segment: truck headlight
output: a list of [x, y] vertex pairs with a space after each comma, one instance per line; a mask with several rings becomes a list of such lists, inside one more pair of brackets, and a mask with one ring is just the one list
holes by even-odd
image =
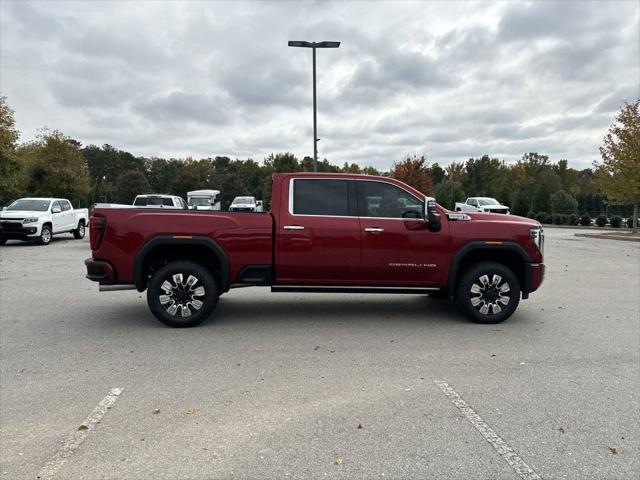
[[541, 253], [543, 254], [544, 252], [544, 232], [542, 228], [540, 227], [535, 227], [530, 229], [530, 235], [536, 245]]
[[36, 217], [29, 217], [31, 218], [26, 218], [23, 220], [23, 224], [33, 223], [38, 222], [39, 219]]

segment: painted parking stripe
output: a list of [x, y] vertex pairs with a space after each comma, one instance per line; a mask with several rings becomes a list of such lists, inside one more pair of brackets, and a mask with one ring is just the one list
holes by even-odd
[[465, 417], [480, 433], [485, 439], [502, 457], [515, 471], [522, 479], [529, 480], [542, 480], [540, 476], [514, 451], [512, 447], [503, 440], [480, 416], [472, 407], [468, 405], [462, 397], [447, 383], [443, 381], [435, 381], [435, 382], [456, 407], [460, 410]]
[[123, 390], [122, 388], [112, 388], [91, 413], [80, 425], [78, 429], [64, 441], [60, 449], [54, 456], [41, 470], [37, 478], [42, 480], [46, 480], [54, 478], [57, 472], [84, 441], [92, 430], [102, 419], [106, 413], [115, 403]]

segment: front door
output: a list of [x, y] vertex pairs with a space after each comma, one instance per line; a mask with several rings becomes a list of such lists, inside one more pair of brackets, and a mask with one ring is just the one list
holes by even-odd
[[[65, 218], [65, 212], [62, 211], [62, 207], [59, 201], [53, 201], [51, 208], [52, 213], [51, 217], [52, 221], [52, 233], [58, 233], [64, 231], [66, 219]], [[55, 213], [53, 209], [60, 210]]]
[[355, 194], [353, 181], [333, 178], [301, 178], [290, 180], [281, 193], [287, 200], [283, 201], [276, 230], [276, 267], [275, 271], [276, 283], [294, 285], [353, 285], [359, 273], [361, 235], [359, 222], [355, 206]]
[[362, 285], [397, 286], [442, 286], [445, 276], [445, 267], [448, 245], [447, 222], [443, 220], [441, 232], [430, 232], [423, 217], [424, 200], [393, 184], [377, 180], [357, 180], [357, 199], [362, 241], [360, 277]]

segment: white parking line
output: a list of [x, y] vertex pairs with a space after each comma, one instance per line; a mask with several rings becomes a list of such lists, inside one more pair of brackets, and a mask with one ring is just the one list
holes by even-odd
[[443, 381], [434, 381], [445, 394], [462, 413], [466, 418], [470, 422], [516, 472], [522, 478], [526, 480], [542, 480], [540, 476], [527, 464], [523, 461], [510, 445], [505, 442], [460, 396], [449, 384]]
[[54, 456], [41, 470], [37, 478], [43, 480], [52, 479], [66, 461], [82, 443], [87, 437], [90, 431], [99, 423], [106, 413], [114, 404], [123, 390], [122, 388], [112, 388], [109, 392], [107, 396], [102, 399], [98, 405], [84, 421], [80, 425], [78, 429], [64, 441], [59, 451]]

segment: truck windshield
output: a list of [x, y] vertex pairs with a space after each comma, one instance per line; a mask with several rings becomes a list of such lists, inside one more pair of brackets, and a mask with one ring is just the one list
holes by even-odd
[[25, 199], [17, 200], [7, 207], [7, 210], [18, 211], [47, 211], [51, 202], [47, 200]]
[[236, 204], [243, 203], [254, 203], [254, 198], [252, 197], [236, 197], [233, 201], [232, 203]]
[[189, 205], [194, 206], [198, 206], [203, 205], [207, 206], [212, 204], [212, 199], [209, 197], [191, 197], [189, 200]]
[[480, 205], [498, 205], [499, 203], [498, 201], [492, 198], [486, 198], [482, 199], [478, 199], [479, 206]]

